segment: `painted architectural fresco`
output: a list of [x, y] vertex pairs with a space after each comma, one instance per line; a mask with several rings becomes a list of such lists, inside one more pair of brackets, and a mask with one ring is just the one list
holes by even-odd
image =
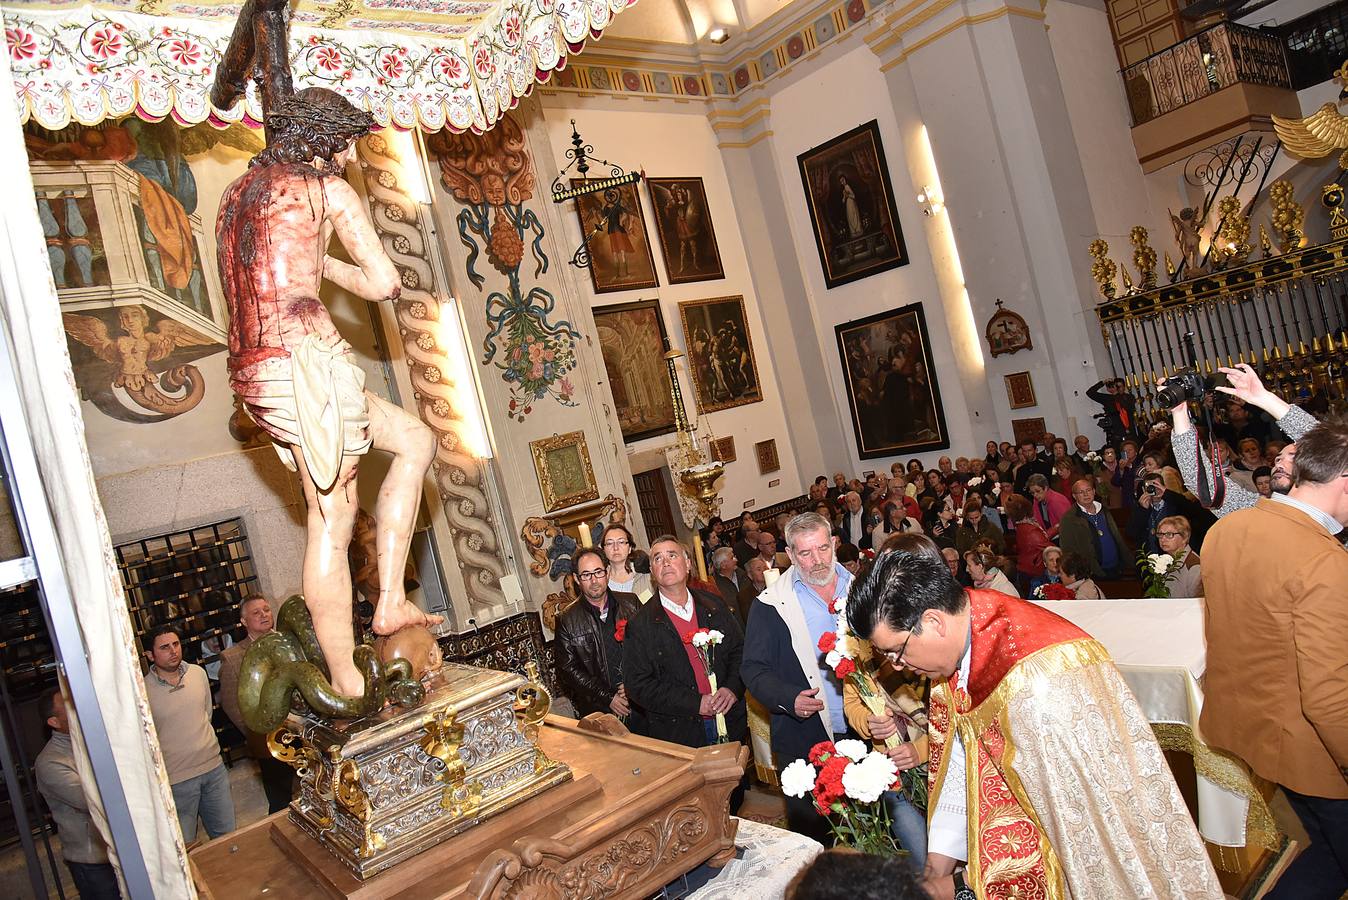
[[105, 414], [126, 423], [153, 423], [196, 409], [206, 394], [206, 381], [195, 361], [223, 350], [226, 324], [199, 207], [198, 183], [187, 157], [208, 152], [218, 142], [244, 143], [254, 139], [243, 129], [182, 128], [171, 121], [152, 123], [133, 118], [92, 127], [74, 125], [55, 133], [30, 124], [24, 132], [50, 264], [61, 303], [76, 379], [83, 396]]
[[[512, 391], [506, 414], [522, 423], [540, 400], [550, 397], [563, 406], [575, 406], [575, 387], [569, 375], [577, 365], [575, 343], [579, 335], [569, 321], [552, 319], [557, 300], [542, 285], [527, 286], [526, 282], [547, 272], [550, 262], [542, 246], [546, 230], [537, 214], [525, 204], [533, 197], [536, 176], [525, 143], [524, 133], [514, 118], [508, 115], [486, 134], [440, 132], [426, 137], [426, 148], [438, 163], [443, 186], [462, 207], [455, 219], [460, 240], [469, 251], [465, 264], [468, 279], [481, 290], [487, 278], [477, 269], [485, 252], [486, 262], [507, 278], [506, 290], [492, 290], [485, 298], [488, 331], [482, 341], [482, 365], [493, 364]], [[533, 272], [529, 273], [525, 263], [526, 244]]]

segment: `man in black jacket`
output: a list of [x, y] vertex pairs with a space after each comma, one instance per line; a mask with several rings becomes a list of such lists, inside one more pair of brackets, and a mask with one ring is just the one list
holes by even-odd
[[1189, 544], [1195, 552], [1200, 552], [1204, 536], [1216, 520], [1211, 512], [1187, 497], [1165, 487], [1163, 477], [1158, 471], [1146, 475], [1137, 488], [1137, 502], [1130, 523], [1131, 536], [1138, 547], [1145, 547], [1147, 553], [1153, 554], [1161, 552], [1155, 532], [1160, 521], [1167, 516], [1183, 516], [1188, 520], [1192, 532]]
[[1103, 407], [1106, 418], [1104, 424], [1107, 444], [1116, 446], [1126, 439], [1131, 438], [1135, 440], [1140, 437], [1136, 419], [1136, 399], [1128, 392], [1123, 379], [1117, 378], [1110, 380], [1101, 380], [1087, 389], [1086, 393], [1089, 398]]
[[626, 720], [631, 731], [645, 733], [638, 716], [634, 716], [624, 683], [623, 668], [624, 623], [629, 622], [640, 607], [635, 594], [610, 591], [605, 560], [596, 549], [582, 549], [573, 559], [573, 573], [579, 585], [581, 598], [558, 617], [556, 632], [559, 663], [558, 677], [566, 694], [572, 701], [579, 719], [593, 712], [609, 712]]
[[[725, 715], [727, 741], [747, 741], [747, 712], [739, 669], [743, 648], [743, 633], [737, 620], [717, 595], [688, 588], [689, 556], [682, 544], [670, 535], [654, 540], [650, 550], [652, 580], [658, 588], [656, 595], [638, 610], [628, 626], [625, 643], [625, 684], [632, 703], [642, 709], [647, 718], [647, 736], [693, 748], [717, 742], [716, 715]], [[696, 650], [685, 640], [701, 629], [719, 630], [724, 638], [710, 651], [717, 688], [713, 690]], [[736, 807], [736, 797], [732, 797], [732, 812]]]

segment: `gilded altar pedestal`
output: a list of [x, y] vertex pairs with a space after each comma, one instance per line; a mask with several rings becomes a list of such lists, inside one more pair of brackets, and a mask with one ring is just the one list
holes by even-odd
[[541, 793], [389, 869], [363, 881], [328, 857], [328, 853], [281, 812], [194, 849], [189, 857], [198, 891], [205, 900], [282, 897], [286, 900], [523, 900], [570, 900], [574, 898], [645, 898], [702, 863], [722, 865], [735, 856], [736, 823], [728, 813], [729, 795], [743, 775], [749, 750], [735, 743], [693, 749], [625, 734], [617, 721], [607, 717], [613, 733], [600, 733], [595, 724], [549, 716], [539, 729], [539, 745], [548, 757], [564, 763], [575, 773], [574, 781]]
[[273, 753], [298, 767], [301, 789], [287, 811], [292, 824], [317, 841], [357, 879], [366, 879], [573, 777], [569, 767], [548, 758], [537, 745], [538, 724], [547, 713], [547, 697], [536, 684], [516, 674], [447, 663], [428, 685], [425, 702], [412, 709], [389, 708], [360, 720], [331, 722], [315, 718], [291, 718], [291, 733], [273, 735]]

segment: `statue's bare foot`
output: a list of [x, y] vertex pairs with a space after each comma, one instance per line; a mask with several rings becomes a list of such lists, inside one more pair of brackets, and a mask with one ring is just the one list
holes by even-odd
[[364, 677], [354, 664], [349, 662], [344, 665], [335, 667], [330, 665], [331, 675], [331, 683], [334, 690], [346, 697], [362, 697], [365, 693], [365, 684]]
[[407, 600], [395, 601], [384, 599], [378, 604], [373, 618], [372, 629], [377, 635], [390, 635], [404, 628], [412, 626], [422, 626], [430, 628], [443, 622], [445, 617], [426, 613]]

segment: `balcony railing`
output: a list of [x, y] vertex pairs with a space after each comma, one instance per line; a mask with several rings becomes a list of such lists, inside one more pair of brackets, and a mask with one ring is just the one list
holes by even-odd
[[1348, 56], [1348, 2], [1338, 2], [1323, 7], [1284, 25], [1279, 29], [1283, 36], [1291, 82], [1296, 91], [1326, 81], [1331, 74]]
[[1238, 83], [1287, 88], [1291, 87], [1281, 39], [1277, 33], [1224, 22], [1206, 29], [1123, 70], [1134, 127]]

